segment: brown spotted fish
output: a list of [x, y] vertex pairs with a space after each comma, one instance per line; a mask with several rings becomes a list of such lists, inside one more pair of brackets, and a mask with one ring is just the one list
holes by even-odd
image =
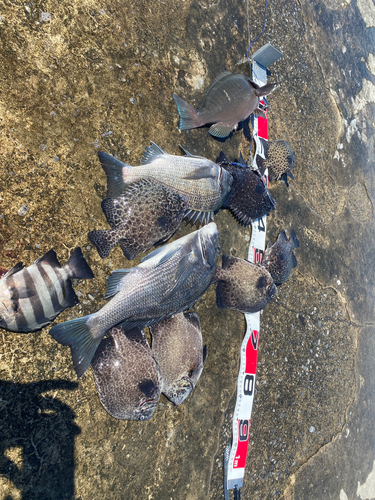
[[188, 216], [194, 221], [199, 219], [204, 223], [209, 222], [213, 217], [214, 212], [218, 209], [230, 191], [233, 180], [229, 173], [217, 164], [203, 157], [192, 155], [182, 148], [185, 156], [169, 155], [154, 143], [145, 149], [140, 166], [132, 167], [103, 152], [98, 153], [99, 159], [107, 177], [108, 188], [107, 197], [116, 197], [125, 195], [126, 191], [131, 185], [144, 179], [148, 179], [161, 184], [184, 198], [188, 204], [189, 210]]
[[237, 220], [243, 225], [248, 226], [254, 221], [268, 214], [271, 210], [275, 209], [276, 202], [271, 195], [267, 187], [265, 182], [259, 172], [247, 167], [246, 164], [242, 165], [243, 160], [241, 155], [241, 164], [231, 164], [226, 156], [221, 152], [217, 160], [217, 162], [229, 172], [233, 178], [233, 183], [231, 191], [221, 207], [228, 208]]
[[82, 253], [81, 249], [77, 247], [64, 267], [61, 267], [54, 250], [49, 251], [25, 269], [22, 263], [19, 263], [6, 273], [0, 280], [0, 327], [16, 332], [28, 333], [40, 329], [49, 323], [66, 308], [72, 307], [79, 302], [70, 280], [74, 278], [85, 279], [90, 279], [94, 276]]
[[269, 272], [263, 267], [245, 260], [237, 258], [224, 254], [222, 258], [222, 269], [217, 265], [216, 278], [218, 284], [216, 290], [216, 297], [217, 307], [221, 309], [228, 308], [240, 311], [244, 313], [253, 313], [259, 311], [264, 308], [267, 304], [276, 294], [277, 290], [273, 280]]
[[266, 84], [261, 88], [247, 77], [241, 74], [232, 74], [229, 72], [224, 72], [216, 77], [209, 87], [199, 109], [194, 108], [180, 97], [174, 94], [173, 97], [176, 104], [180, 118], [179, 130], [186, 130], [203, 126], [209, 124], [214, 124], [209, 128], [209, 133], [214, 136], [221, 138], [229, 136], [231, 132], [237, 128], [238, 123], [246, 119], [253, 113], [263, 115], [263, 113], [258, 108], [262, 96], [270, 94], [277, 86], [273, 84]]
[[159, 368], [153, 357], [144, 333], [140, 328], [125, 331], [119, 326], [113, 328], [107, 332], [107, 336], [102, 340], [91, 363], [93, 371], [95, 383], [100, 401], [107, 412], [115, 418], [122, 420], [147, 420], [151, 418], [158, 404], [161, 392], [162, 380]]
[[119, 244], [126, 258], [132, 260], [140, 253], [149, 250], [153, 245], [162, 243], [168, 240], [175, 232], [188, 211], [188, 206], [185, 198], [165, 186], [150, 179], [144, 179], [131, 185], [124, 195], [117, 198], [105, 198], [101, 205], [111, 229], [92, 231], [88, 233], [89, 239], [93, 242], [102, 258], [108, 256], [111, 250], [115, 245]]
[[288, 240], [284, 229], [279, 235], [277, 239], [273, 245], [269, 242], [265, 251], [262, 262], [262, 266], [270, 273], [276, 285], [280, 285], [289, 279], [292, 269], [297, 266], [297, 261], [293, 251], [295, 248], [299, 248], [300, 245], [294, 230], [291, 231], [290, 239]]
[[194, 388], [199, 379], [206, 361], [207, 355], [207, 350], [205, 345], [203, 348], [202, 334], [200, 325], [199, 316], [194, 312], [180, 313], [173, 316], [151, 326], [150, 331], [152, 335], [152, 351], [154, 358], [158, 364], [162, 375], [163, 381], [162, 391], [165, 396], [176, 405], [181, 404], [188, 396]]
[[143, 328], [179, 312], [187, 310], [197, 302], [214, 280], [217, 261], [220, 250], [218, 232], [216, 224], [212, 222], [198, 230], [157, 249], [145, 257], [137, 267], [113, 271], [107, 282], [106, 298], [113, 298], [98, 311], [92, 314], [55, 325], [50, 331], [51, 336], [62, 345], [70, 345], [74, 366], [79, 377], [86, 371], [102, 338], [109, 329], [121, 323], [126, 330], [136, 327]]
[[287, 142], [283, 140], [269, 141], [263, 139], [259, 139], [263, 145], [265, 160], [259, 155], [257, 155], [256, 159], [258, 167], [263, 173], [266, 168], [268, 168], [269, 175], [269, 181], [271, 182], [279, 180], [283, 180], [288, 187], [288, 176], [292, 179], [294, 179], [293, 174], [291, 172], [295, 163], [295, 155]]

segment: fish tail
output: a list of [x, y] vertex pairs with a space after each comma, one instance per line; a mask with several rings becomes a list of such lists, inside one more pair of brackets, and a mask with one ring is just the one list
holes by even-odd
[[174, 101], [175, 101], [180, 118], [179, 128], [181, 131], [199, 127], [203, 125], [202, 120], [200, 119], [198, 110], [194, 109], [191, 105], [178, 96], [174, 94], [172, 94]]
[[71, 256], [66, 265], [69, 269], [72, 274], [72, 278], [85, 279], [90, 279], [94, 278], [94, 275], [84, 256], [83, 256], [81, 248], [77, 247], [73, 252]]
[[78, 377], [82, 376], [88, 368], [101, 340], [102, 336], [98, 338], [94, 336], [88, 324], [88, 319], [93, 315], [90, 315], [75, 319], [55, 325], [49, 332], [54, 339], [61, 344], [64, 345], [70, 346], [74, 367]]
[[96, 247], [100, 257], [104, 258], [108, 256], [112, 248], [117, 244], [119, 240], [118, 231], [115, 229], [111, 229], [107, 230], [96, 230], [88, 232], [88, 236], [91, 241]]
[[224, 309], [230, 307], [231, 307], [230, 292], [230, 284], [229, 286], [227, 282], [219, 281], [216, 288], [216, 303], [218, 308], [220, 309]]
[[124, 193], [127, 188], [127, 186], [124, 179], [125, 175], [125, 171], [128, 171], [131, 167], [108, 154], [103, 152], [98, 152], [98, 156], [102, 167], [106, 174], [107, 178], [107, 197], [117, 197]]
[[300, 244], [296, 236], [294, 229], [291, 232], [290, 238], [293, 242], [294, 246], [294, 248], [299, 248], [300, 246]]

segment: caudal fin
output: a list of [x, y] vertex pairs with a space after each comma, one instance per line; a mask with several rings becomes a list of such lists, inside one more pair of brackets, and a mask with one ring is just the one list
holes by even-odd
[[77, 247], [73, 252], [69, 260], [66, 265], [70, 270], [73, 274], [72, 278], [85, 279], [90, 279], [94, 278], [94, 275], [84, 256], [83, 256], [81, 248]]
[[295, 232], [294, 229], [291, 232], [290, 238], [293, 242], [294, 246], [294, 248], [299, 248], [300, 246], [300, 244], [298, 240]]
[[64, 345], [70, 346], [71, 350], [74, 367], [78, 377], [81, 377], [85, 372], [89, 366], [94, 355], [98, 347], [102, 337], [97, 338], [93, 336], [87, 323], [87, 322], [91, 315], [54, 325], [49, 332], [54, 339], [61, 344]]
[[180, 118], [180, 123], [179, 128], [181, 131], [199, 127], [203, 125], [202, 121], [199, 117], [198, 111], [180, 97], [174, 94], [171, 94], [176, 104], [177, 108]]
[[95, 230], [88, 233], [88, 236], [91, 241], [96, 247], [100, 257], [104, 258], [108, 256], [111, 250], [119, 241], [118, 232], [115, 228], [112, 230]]
[[98, 156], [102, 167], [106, 174], [107, 178], [107, 197], [116, 197], [121, 195], [127, 188], [123, 178], [123, 169], [129, 166], [106, 153], [102, 152], [98, 152]]

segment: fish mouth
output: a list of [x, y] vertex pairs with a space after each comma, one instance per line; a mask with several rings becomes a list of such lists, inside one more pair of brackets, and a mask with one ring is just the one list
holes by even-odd
[[194, 388], [193, 382], [187, 377], [183, 377], [178, 381], [178, 386], [167, 395], [166, 396], [172, 401], [174, 405], [180, 405], [187, 398]]

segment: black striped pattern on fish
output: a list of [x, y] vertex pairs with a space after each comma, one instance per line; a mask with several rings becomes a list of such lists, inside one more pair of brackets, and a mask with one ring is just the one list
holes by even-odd
[[[71, 307], [78, 303], [78, 298], [73, 289], [70, 280], [72, 278], [92, 278], [93, 274], [82, 254], [81, 249], [77, 247], [65, 267], [61, 267], [55, 252], [51, 250], [29, 267], [14, 273], [8, 273], [0, 282], [0, 314], [2, 318], [1, 325], [10, 330], [24, 333], [40, 329], [51, 321], [67, 307]], [[8, 306], [5, 312], [2, 308], [2, 304]], [[4, 294], [5, 300], [1, 301]]]

